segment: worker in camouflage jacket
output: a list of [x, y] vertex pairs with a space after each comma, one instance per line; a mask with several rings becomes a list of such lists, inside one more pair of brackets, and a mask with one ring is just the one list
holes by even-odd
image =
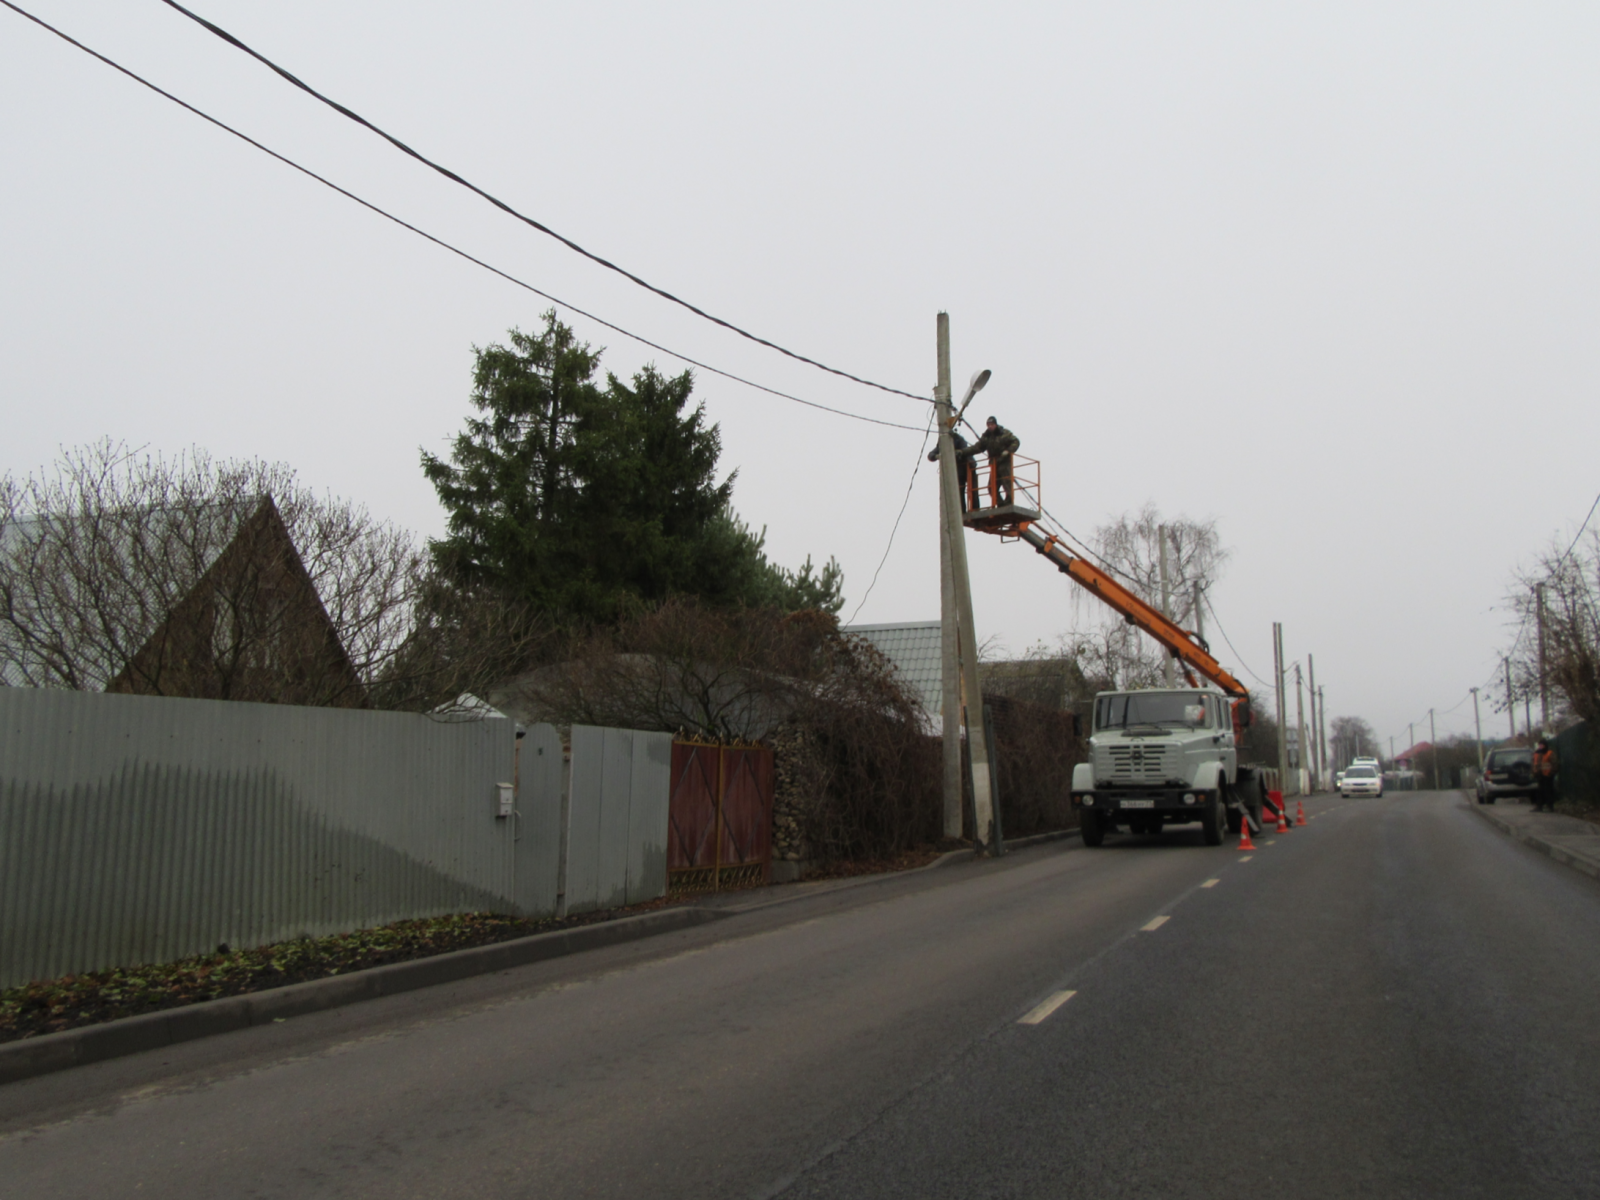
[[990, 471], [990, 488], [992, 501], [998, 505], [1010, 505], [1013, 501], [1013, 455], [1020, 447], [1020, 440], [1010, 431], [998, 423], [993, 415], [987, 418], [985, 431], [972, 445], [956, 452], [958, 461], [974, 456], [981, 451], [987, 454]]
[[[970, 458], [964, 458], [961, 453], [968, 445], [967, 441], [958, 431], [952, 430], [950, 434], [954, 448], [957, 479], [962, 512], [967, 512], [970, 506], [976, 506], [975, 489], [975, 481], [973, 477], [973, 465]], [[927, 461], [938, 462], [940, 457], [940, 447], [937, 445], [927, 453]]]

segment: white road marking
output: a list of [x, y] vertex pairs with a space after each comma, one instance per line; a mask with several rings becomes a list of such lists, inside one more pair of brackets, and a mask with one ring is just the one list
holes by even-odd
[[1250, 860], [1254, 855], [1247, 854], [1242, 856], [1236, 861], [1241, 862], [1245, 862]]
[[1037, 1025], [1044, 1021], [1076, 994], [1076, 990], [1065, 990], [1054, 993], [1019, 1019], [1017, 1023], [1027, 1025]]
[[1211, 888], [1217, 885], [1221, 880], [1217, 878], [1212, 878], [1199, 885], [1202, 888]]
[[1154, 931], [1158, 929], [1168, 921], [1170, 917], [1166, 915], [1156, 917], [1141, 927], [1141, 931], [1148, 932]]
[[1269, 846], [1275, 843], [1275, 839], [1267, 839], [1264, 841], [1264, 845]]

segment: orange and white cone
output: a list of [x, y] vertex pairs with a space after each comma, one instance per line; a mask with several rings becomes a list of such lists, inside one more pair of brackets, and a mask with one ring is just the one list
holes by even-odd
[[1242, 851], [1256, 849], [1250, 838], [1250, 818], [1248, 810], [1241, 810], [1241, 821], [1240, 840], [1237, 848]]
[[1279, 806], [1278, 813], [1278, 822], [1276, 830], [1277, 833], [1285, 833], [1289, 831], [1289, 826], [1286, 814], [1286, 806]]
[[1297, 816], [1294, 824], [1297, 826], [1303, 826], [1307, 825], [1307, 821], [1303, 807], [1303, 801], [1297, 801]]

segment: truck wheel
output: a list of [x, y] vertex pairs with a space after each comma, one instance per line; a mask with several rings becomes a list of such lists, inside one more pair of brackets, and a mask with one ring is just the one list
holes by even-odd
[[1212, 796], [1211, 802], [1202, 817], [1202, 827], [1205, 844], [1209, 846], [1223, 845], [1224, 836], [1229, 824], [1229, 817], [1220, 790]]
[[1105, 837], [1105, 822], [1100, 812], [1093, 810], [1086, 810], [1081, 813], [1080, 820], [1080, 833], [1085, 847], [1098, 847], [1102, 845]]

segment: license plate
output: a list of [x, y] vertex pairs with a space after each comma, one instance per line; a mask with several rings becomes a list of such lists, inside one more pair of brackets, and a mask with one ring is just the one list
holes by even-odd
[[1126, 809], [1150, 809], [1155, 807], [1155, 801], [1147, 799], [1143, 800], [1130, 799], [1120, 801], [1120, 807]]

